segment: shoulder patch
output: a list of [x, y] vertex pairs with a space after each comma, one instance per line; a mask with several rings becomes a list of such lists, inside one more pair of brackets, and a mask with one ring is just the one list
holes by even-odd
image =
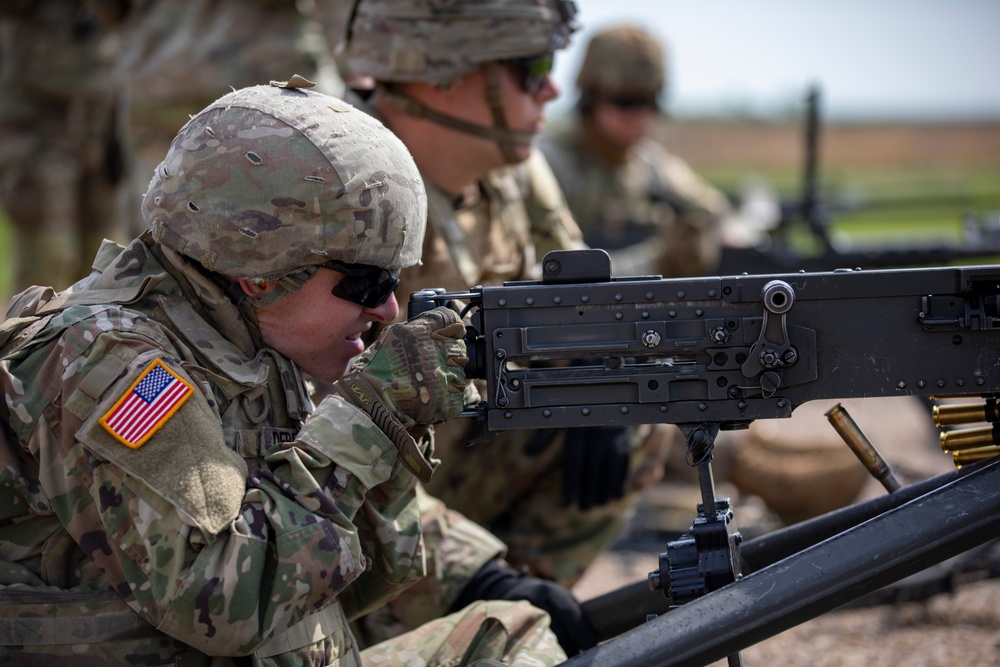
[[191, 385], [157, 359], [153, 361], [109, 411], [100, 418], [99, 422], [114, 438], [133, 449], [139, 449], [173, 415], [194, 391]]

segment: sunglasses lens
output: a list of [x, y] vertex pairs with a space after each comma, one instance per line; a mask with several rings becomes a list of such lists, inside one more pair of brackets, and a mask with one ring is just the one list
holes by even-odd
[[374, 308], [386, 302], [395, 290], [399, 283], [399, 279], [390, 271], [376, 267], [361, 265], [349, 265], [338, 262], [331, 262], [327, 267], [343, 274], [342, 279], [332, 288], [331, 293], [335, 296], [368, 308]]
[[519, 70], [521, 75], [521, 85], [523, 90], [530, 95], [535, 95], [540, 91], [547, 77], [551, 74], [554, 64], [554, 54], [546, 54], [541, 56], [511, 60], [507, 61]]
[[607, 98], [607, 102], [612, 105], [621, 109], [627, 110], [650, 109], [657, 109], [657, 103], [655, 97], [644, 96], [634, 97], [622, 96]]

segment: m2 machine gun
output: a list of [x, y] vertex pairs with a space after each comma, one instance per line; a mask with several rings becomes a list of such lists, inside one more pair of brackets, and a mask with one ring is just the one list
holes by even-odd
[[[487, 431], [655, 423], [676, 423], [687, 436], [689, 464], [697, 466], [702, 499], [690, 531], [659, 555], [658, 568], [644, 581], [585, 603], [583, 608], [606, 641], [565, 664], [703, 665], [726, 656], [739, 665], [739, 650], [1000, 535], [1000, 440], [996, 403], [1000, 390], [1000, 265], [670, 279], [655, 277], [611, 278], [609, 257], [604, 250], [551, 251], [542, 262], [543, 279], [461, 291], [425, 290], [411, 294], [410, 316], [447, 303], [468, 318], [469, 376], [486, 380], [485, 398], [462, 413], [481, 422]], [[840, 405], [827, 416], [866, 466], [892, 493], [743, 543], [728, 499], [716, 498], [711, 467], [715, 439], [720, 430], [745, 428], [752, 420], [789, 417], [795, 408], [811, 400], [907, 395], [939, 397], [970, 396], [983, 404], [937, 406], [939, 424], [951, 426], [993, 422], [985, 427], [956, 429], [942, 435], [942, 445], [955, 459], [958, 470], [903, 488]]]

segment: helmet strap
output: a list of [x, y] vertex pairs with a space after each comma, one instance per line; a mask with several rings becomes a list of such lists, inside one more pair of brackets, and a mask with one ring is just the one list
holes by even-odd
[[[513, 164], [520, 161], [514, 150], [515, 142], [511, 139], [513, 132], [508, 126], [503, 105], [501, 82], [501, 66], [496, 62], [489, 62], [485, 65], [486, 81], [486, 100], [491, 110], [494, 126], [499, 132], [497, 143], [503, 157], [508, 164]], [[525, 144], [530, 145], [530, 137]]]
[[[497, 77], [495, 97], [497, 101], [490, 101], [491, 94], [489, 88], [493, 86], [488, 81], [487, 98], [495, 122], [499, 112], [502, 123], [497, 127], [490, 127], [474, 124], [427, 107], [426, 105], [399, 91], [396, 87], [384, 84], [378, 84], [378, 93], [409, 115], [418, 118], [422, 118], [460, 132], [495, 141], [499, 144], [505, 159], [515, 162], [520, 161], [513, 155], [512, 146], [516, 145], [529, 146], [535, 136], [531, 132], [512, 130], [506, 127], [506, 123], [503, 117], [502, 103], [500, 99], [499, 82]], [[488, 74], [490, 65], [499, 69], [499, 64], [491, 63], [487, 67]]]

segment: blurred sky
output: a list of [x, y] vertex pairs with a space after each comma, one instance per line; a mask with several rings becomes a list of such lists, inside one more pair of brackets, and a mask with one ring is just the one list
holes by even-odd
[[736, 111], [763, 117], [800, 110], [809, 84], [822, 86], [822, 116], [831, 120], [870, 119], [1000, 119], [1000, 0], [576, 0], [582, 26], [570, 47], [557, 58], [555, 77], [564, 94], [551, 105], [554, 116], [574, 101], [573, 80], [590, 33], [617, 22], [637, 21], [665, 41], [669, 50], [667, 110], [678, 115], [719, 114]]

